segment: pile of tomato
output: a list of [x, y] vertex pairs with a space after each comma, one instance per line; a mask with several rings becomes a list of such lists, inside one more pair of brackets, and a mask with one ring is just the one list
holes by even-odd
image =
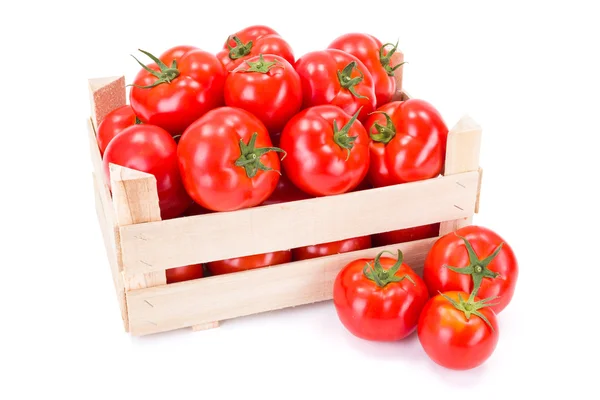
[[[434, 178], [442, 172], [448, 129], [436, 108], [421, 99], [394, 100], [399, 89], [394, 72], [404, 64], [398, 61], [397, 43], [383, 43], [369, 34], [349, 33], [334, 39], [326, 49], [318, 49], [296, 58], [290, 44], [270, 27], [256, 25], [230, 35], [217, 55], [193, 46], [182, 45], [170, 48], [158, 56], [140, 49], [141, 55], [152, 61], [146, 64], [134, 57], [141, 68], [130, 86], [129, 103], [107, 115], [98, 127], [97, 136], [107, 182], [111, 162], [155, 175], [162, 219], [236, 210]], [[439, 364], [458, 368], [476, 365], [463, 360], [487, 358], [495, 346], [498, 331], [495, 315], [510, 301], [516, 278], [516, 262], [507, 244], [491, 254], [500, 238], [492, 232], [465, 229], [464, 236], [448, 235], [437, 242], [428, 257], [423, 280], [403, 262], [401, 252], [396, 259], [381, 254], [373, 260], [357, 260], [344, 268], [335, 282], [334, 302], [342, 323], [355, 335], [372, 340], [400, 340], [416, 329], [427, 352]], [[216, 275], [437, 236], [440, 224], [436, 224], [305, 247], [170, 269], [166, 271], [167, 283], [197, 279], [209, 274]], [[499, 304], [491, 306], [489, 298], [500, 296]]]

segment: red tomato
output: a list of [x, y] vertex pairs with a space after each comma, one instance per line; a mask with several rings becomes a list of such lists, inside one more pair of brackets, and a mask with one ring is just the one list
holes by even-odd
[[339, 318], [346, 329], [359, 338], [376, 341], [396, 341], [404, 338], [411, 334], [416, 328], [421, 311], [427, 302], [428, 296], [427, 288], [422, 280], [407, 264], [403, 263], [402, 252], [398, 250], [398, 260], [387, 257], [381, 257], [384, 252], [379, 253], [374, 259], [357, 259], [344, 266], [335, 279], [333, 291], [333, 300]]
[[203, 277], [203, 268], [202, 264], [193, 264], [186, 266], [178, 267], [166, 270], [166, 278], [167, 284], [197, 279]]
[[302, 191], [292, 184], [290, 180], [289, 180], [284, 173], [280, 178], [276, 187], [274, 191], [269, 198], [262, 203], [262, 205], [278, 204], [293, 201], [301, 200], [311, 198], [311, 196]]
[[104, 154], [105, 149], [113, 138], [124, 129], [136, 124], [138, 121], [130, 105], [124, 105], [107, 114], [98, 127], [97, 138], [99, 147], [101, 154]]
[[375, 187], [379, 187], [433, 178], [441, 173], [445, 159], [445, 149], [448, 130], [439, 113], [427, 102], [417, 99], [411, 99], [406, 101], [396, 101], [383, 106], [370, 116], [365, 125], [372, 139], [371, 146], [371, 162], [368, 178]]
[[192, 203], [186, 210], [183, 215], [184, 216], [191, 216], [202, 215], [214, 212], [206, 209], [194, 202], [192, 202]]
[[284, 170], [292, 183], [305, 192], [315, 196], [321, 196], [339, 194], [347, 192], [358, 186], [367, 174], [369, 163], [369, 139], [364, 128], [360, 122], [356, 120], [358, 112], [352, 117], [338, 107], [330, 105], [323, 105], [309, 108], [302, 111], [291, 119], [285, 127], [280, 140], [280, 146], [287, 154], [283, 161]]
[[222, 107], [210, 111], [191, 125], [183, 134], [178, 145], [178, 155], [179, 165], [185, 188], [194, 201], [204, 208], [214, 211], [230, 211], [255, 206], [266, 200], [273, 192], [279, 180], [280, 161], [276, 153], [283, 151], [272, 146], [267, 130], [260, 120], [250, 113], [238, 108]]
[[207, 266], [210, 272], [214, 275], [226, 274], [264, 267], [287, 263], [291, 261], [291, 252], [287, 250], [285, 251], [279, 251], [256, 255], [235, 258], [207, 263]]
[[422, 312], [418, 324], [418, 338], [426, 353], [434, 362], [447, 368], [458, 370], [464, 370], [474, 368], [480, 365], [490, 357], [496, 347], [499, 336], [496, 316], [492, 309], [488, 307], [485, 300], [481, 301], [476, 298], [471, 301], [467, 301], [469, 294], [462, 292], [452, 291], [437, 295], [429, 300]]
[[190, 204], [191, 200], [184, 189], [179, 172], [177, 162], [177, 146], [171, 135], [162, 128], [151, 125], [142, 124], [131, 126], [125, 129], [110, 142], [104, 154], [103, 163], [107, 182], [110, 182], [109, 165], [111, 163], [152, 174], [156, 177], [157, 189], [162, 219], [168, 219], [180, 216]]
[[373, 78], [378, 107], [390, 102], [396, 90], [396, 81], [394, 75], [394, 71], [405, 63], [400, 63], [392, 67], [392, 56], [397, 52], [397, 45], [390, 43], [382, 44], [378, 39], [371, 35], [360, 33], [350, 33], [341, 36], [334, 40], [327, 48], [338, 49], [354, 56], [362, 62], [370, 73]]
[[256, 25], [244, 29], [230, 36], [225, 43], [222, 50], [216, 55], [225, 67], [227, 71], [231, 71], [240, 65], [249, 58], [262, 54], [268, 54], [277, 55], [287, 60], [290, 64], [294, 64], [295, 60], [294, 54], [290, 45], [283, 39], [279, 35], [276, 31], [266, 26]]
[[509, 303], [513, 296], [518, 276], [518, 263], [512, 248], [496, 233], [486, 228], [478, 226], [466, 226], [443, 236], [434, 243], [425, 260], [423, 276], [431, 294], [448, 291], [457, 290], [472, 293], [481, 298], [487, 298], [499, 296], [498, 304], [492, 307], [496, 314], [500, 313]]
[[440, 224], [436, 223], [432, 224], [397, 230], [375, 234], [373, 236], [373, 243], [374, 247], [387, 246], [400, 243], [414, 241], [439, 236]]
[[371, 247], [371, 236], [365, 236], [353, 238], [321, 244], [313, 245], [292, 249], [292, 258], [296, 261], [332, 255], [367, 249]]
[[358, 120], [365, 121], [368, 116], [376, 107], [376, 100], [373, 79], [366, 66], [354, 56], [336, 49], [327, 49], [327, 50], [311, 52], [303, 56], [296, 62], [295, 68], [301, 78], [303, 93], [303, 108], [319, 105], [330, 104], [338, 106], [351, 116], [360, 110]]
[[155, 62], [146, 66], [138, 61], [143, 68], [137, 75], [130, 93], [130, 103], [135, 113], [143, 123], [158, 125], [173, 135], [179, 135], [193, 122], [210, 110], [224, 104], [223, 93], [224, 85], [227, 73], [220, 61], [212, 54], [189, 46], [179, 46], [168, 50], [164, 53], [158, 59], [149, 53], [140, 50]]
[[302, 105], [302, 89], [299, 76], [290, 63], [277, 55], [261, 55], [250, 58], [233, 70], [229, 75], [225, 84], [225, 103], [229, 106], [242, 108], [250, 112], [260, 119], [271, 133], [277, 133], [284, 127], [288, 120], [298, 112]]

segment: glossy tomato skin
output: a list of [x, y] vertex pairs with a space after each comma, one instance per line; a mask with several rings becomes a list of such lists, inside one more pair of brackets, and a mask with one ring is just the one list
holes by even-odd
[[261, 204], [266, 205], [278, 204], [287, 202], [307, 199], [312, 197], [298, 188], [289, 180], [285, 174], [282, 174], [279, 179], [278, 183], [273, 193], [269, 196], [270, 197]]
[[292, 258], [289, 250], [284, 251], [279, 251], [256, 255], [241, 257], [218, 261], [207, 263], [207, 267], [213, 275], [218, 275], [231, 273], [281, 264], [290, 262]]
[[440, 226], [439, 222], [434, 224], [431, 224], [397, 230], [375, 234], [372, 237], [374, 247], [386, 246], [429, 238], [435, 237], [439, 235]]
[[479, 258], [483, 259], [492, 254], [499, 245], [504, 242], [501, 250], [488, 266], [491, 271], [501, 274], [495, 278], [484, 278], [476, 297], [485, 298], [500, 296], [493, 302], [498, 304], [491, 307], [497, 315], [510, 303], [514, 293], [519, 271], [518, 262], [512, 249], [506, 241], [492, 230], [479, 226], [473, 225], [464, 227], [443, 236], [434, 243], [426, 258], [424, 266], [423, 277], [429, 289], [431, 295], [440, 292], [457, 290], [469, 293], [473, 290], [472, 276], [455, 272], [445, 266], [462, 267], [469, 265], [469, 259], [465, 243], [458, 235], [466, 238], [471, 244]]
[[214, 211], [230, 211], [255, 206], [266, 200], [274, 191], [278, 183], [280, 166], [279, 155], [272, 151], [261, 156], [260, 160], [270, 171], [258, 170], [254, 177], [249, 178], [244, 167], [234, 165], [241, 155], [240, 139], [247, 145], [255, 132], [257, 133], [256, 148], [272, 147], [268, 132], [260, 120], [250, 113], [239, 108], [221, 107], [210, 111], [191, 125], [183, 134], [178, 145], [178, 161], [185, 188], [194, 201], [204, 208]]
[[[159, 59], [169, 66], [168, 62], [176, 58], [179, 75], [169, 83], [162, 83], [152, 88], [139, 88], [145, 86], [152, 85], [158, 78], [142, 68], [136, 76], [130, 94], [130, 103], [135, 113], [143, 123], [156, 125], [161, 127], [173, 135], [179, 135], [193, 122], [210, 110], [224, 104], [223, 93], [227, 72], [218, 59], [212, 54], [190, 46], [179, 46], [166, 51]], [[151, 69], [158, 72], [159, 68], [155, 63], [147, 65]]]
[[[336, 49], [309, 52], [297, 60], [295, 68], [299, 75], [302, 83], [303, 95], [303, 108], [326, 104], [338, 106], [350, 115], [354, 115], [360, 108], [359, 120], [364, 122], [376, 106], [376, 99], [373, 78], [365, 65], [357, 57]], [[352, 70], [351, 78], [356, 78], [363, 74], [363, 80], [354, 86], [357, 94], [362, 97], [357, 97], [348, 89], [342, 87], [338, 75], [338, 71], [342, 71], [351, 62], [356, 62], [356, 68]]]
[[371, 248], [371, 237], [368, 235], [359, 237], [343, 240], [320, 244], [301, 247], [292, 249], [292, 257], [294, 261], [303, 260], [355, 251]]
[[203, 277], [203, 268], [202, 264], [193, 264], [190, 265], [168, 269], [166, 271], [166, 278], [167, 284], [175, 283], [180, 282], [197, 279]]
[[[375, 187], [380, 187], [428, 179], [438, 176], [442, 171], [445, 159], [445, 152], [448, 130], [439, 112], [428, 103], [419, 99], [411, 99], [404, 101], [395, 101], [384, 105], [376, 110], [386, 113], [390, 118], [396, 133], [387, 144], [373, 140], [370, 146], [370, 165], [368, 178]], [[374, 112], [364, 124], [370, 136], [378, 133], [375, 124], [387, 126], [385, 115]]]
[[[439, 293], [429, 300], [422, 311], [418, 324], [418, 338], [428, 356], [436, 363], [447, 368], [457, 370], [465, 370], [474, 368], [484, 363], [492, 354], [496, 347], [499, 336], [497, 319], [495, 313], [488, 307], [477, 310], [484, 315], [492, 326], [493, 330], [479, 317], [472, 314], [468, 320], [463, 312], [457, 309]], [[457, 291], [451, 291], [443, 293], [457, 302], [459, 294], [464, 301], [469, 297], [468, 293]], [[479, 300], [476, 296], [475, 301]]]
[[130, 126], [135, 125], [136, 121], [136, 117], [130, 105], [124, 105], [107, 114], [98, 127], [97, 138], [99, 147], [101, 154], [104, 154], [105, 149], [113, 138], [122, 131]]
[[302, 105], [302, 88], [299, 77], [291, 64], [282, 57], [273, 55], [262, 55], [265, 63], [276, 63], [265, 72], [256, 72], [248, 71], [250, 67], [249, 63], [255, 64], [261, 62], [260, 55], [248, 59], [232, 71], [227, 78], [225, 85], [225, 102], [227, 106], [242, 108], [252, 113], [264, 123], [270, 133], [276, 133], [281, 131], [289, 119], [299, 111]]
[[[372, 259], [358, 259], [347, 264], [338, 274], [334, 282], [333, 295], [333, 300], [339, 319], [348, 331], [359, 338], [375, 341], [397, 341], [406, 337], [415, 331], [421, 311], [429, 298], [426, 286], [420, 277], [407, 264], [402, 264], [395, 276], [409, 275], [415, 284], [406, 279], [399, 282], [392, 282], [381, 288], [374, 282], [365, 277], [363, 270], [367, 262], [373, 263]], [[384, 268], [388, 269], [394, 265], [396, 260], [391, 258], [381, 257], [381, 263]]]
[[184, 189], [179, 172], [177, 162], [177, 145], [169, 133], [160, 127], [142, 124], [130, 126], [124, 130], [110, 142], [104, 154], [103, 163], [106, 181], [110, 182], [109, 164], [111, 163], [148, 173], [153, 174], [156, 178], [160, 209], [162, 219], [168, 219], [180, 216], [187, 208], [191, 204], [191, 200]]
[[[262, 25], [255, 25], [246, 28], [230, 36], [224, 45], [222, 50], [217, 54], [217, 57], [228, 71], [232, 71], [250, 58], [262, 54], [268, 54], [280, 56], [293, 65], [295, 61], [294, 51], [291, 47], [276, 31], [269, 27]], [[249, 53], [241, 57], [234, 59], [230, 58], [230, 50], [228, 46], [236, 47], [237, 44], [234, 39], [236, 36], [242, 43], [247, 44], [252, 40], [252, 44]]]
[[[368, 70], [373, 78], [377, 103], [377, 107], [381, 106], [391, 101], [396, 89], [396, 81], [393, 75], [390, 76], [380, 61], [380, 51], [382, 44], [378, 39], [371, 35], [362, 33], [349, 33], [336, 38], [328, 47], [328, 48], [341, 50], [354, 56], [360, 60]], [[384, 56], [388, 53], [387, 49], [384, 49]]]
[[335, 120], [339, 130], [351, 120], [351, 116], [338, 107], [330, 105], [322, 105], [305, 109], [292, 118], [285, 126], [280, 139], [280, 146], [287, 154], [282, 162], [285, 172], [292, 183], [303, 191], [314, 196], [324, 196], [344, 193], [355, 189], [362, 181], [367, 174], [369, 163], [369, 139], [362, 124], [356, 119], [350, 127], [348, 136], [356, 137], [349, 156], [347, 151], [335, 142], [333, 122]]

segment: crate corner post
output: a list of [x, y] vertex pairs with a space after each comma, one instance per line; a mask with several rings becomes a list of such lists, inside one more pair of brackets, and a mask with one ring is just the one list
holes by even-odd
[[[109, 164], [109, 168], [115, 213], [118, 227], [144, 223], [161, 221], [159, 202], [155, 175], [113, 164]], [[129, 274], [121, 256], [120, 262], [125, 289], [125, 297], [128, 302], [128, 293], [134, 290], [166, 285], [166, 274], [165, 270]], [[208, 323], [191, 326], [194, 332], [219, 327], [218, 321]], [[130, 327], [132, 335], [138, 334], [135, 327]], [[160, 321], [149, 321], [153, 325], [158, 327]], [[131, 312], [132, 308], [128, 305], [127, 309]]]
[[111, 77], [96, 78], [88, 79], [88, 86], [90, 95], [91, 113], [93, 125], [96, 131], [98, 126], [108, 113], [126, 104], [126, 95], [125, 80], [124, 76], [115, 76]]
[[[480, 125], [472, 118], [468, 115], [464, 115], [448, 132], [445, 163], [443, 175], [446, 176], [468, 172], [478, 172], [479, 176], [476, 199], [474, 203], [473, 214], [478, 213], [482, 173], [480, 166], [480, 152], [482, 129]], [[473, 215], [467, 217], [448, 221], [441, 222], [440, 229], [440, 236], [455, 231], [460, 228], [472, 224]]]

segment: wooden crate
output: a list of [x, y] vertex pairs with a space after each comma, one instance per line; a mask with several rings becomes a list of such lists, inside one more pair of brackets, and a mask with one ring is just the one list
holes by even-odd
[[[218, 326], [220, 321], [247, 315], [332, 299], [333, 282], [339, 270], [352, 259], [373, 256], [383, 249], [402, 249], [408, 264], [420, 273], [427, 253], [436, 238], [427, 239], [302, 261], [264, 268], [166, 285], [165, 269], [181, 266], [292, 248], [433, 223], [441, 222], [440, 236], [469, 224], [478, 208], [482, 171], [479, 167], [481, 128], [468, 116], [464, 117], [449, 131], [444, 175], [429, 180], [326, 197], [258, 207], [237, 211], [185, 217], [164, 221], [160, 220], [156, 182], [153, 175], [115, 165], [110, 170], [112, 195], [103, 177], [101, 157], [96, 140], [96, 126], [108, 112], [125, 104], [125, 87], [123, 77], [90, 79], [92, 115], [89, 124], [89, 135], [97, 213], [114, 282], [125, 330], [134, 335], [142, 335], [188, 327], [199, 330]], [[396, 97], [404, 100], [410, 97], [404, 91]]]

